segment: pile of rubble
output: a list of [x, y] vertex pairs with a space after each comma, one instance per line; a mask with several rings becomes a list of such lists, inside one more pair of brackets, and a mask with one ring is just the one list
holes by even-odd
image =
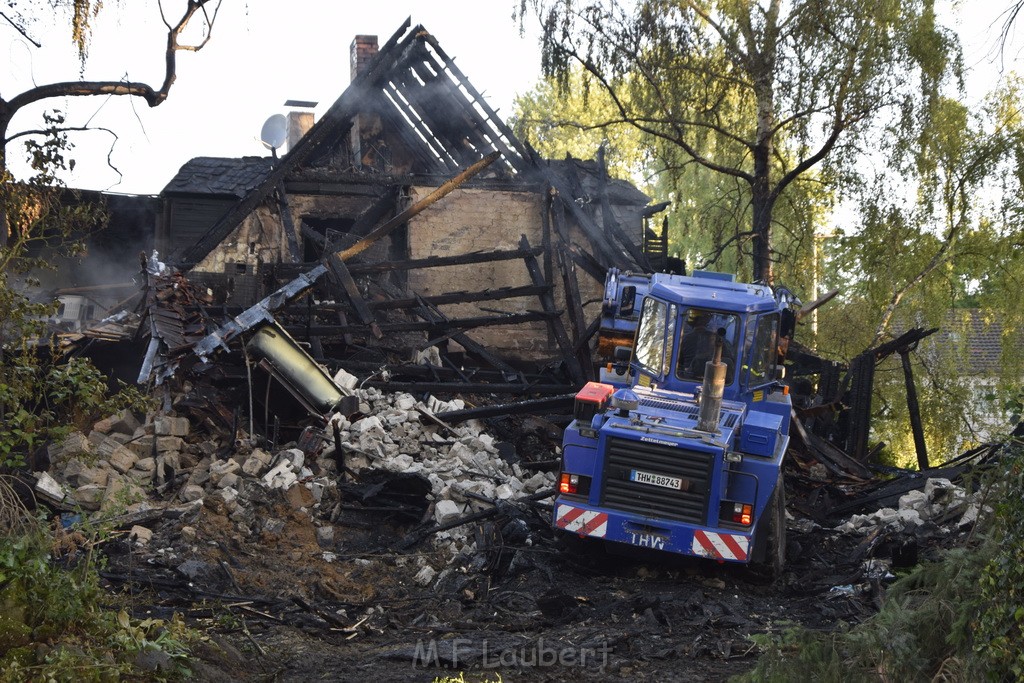
[[899, 497], [898, 507], [883, 507], [868, 514], [855, 514], [835, 529], [844, 533], [867, 533], [877, 528], [892, 525], [904, 531], [911, 532], [926, 526], [944, 526], [955, 522], [955, 526], [961, 528], [971, 528], [983, 509], [990, 514], [992, 508], [985, 508], [982, 500], [984, 492], [979, 490], [972, 493], [944, 478], [931, 478], [926, 481], [923, 490], [912, 490]]
[[[350, 387], [359, 400], [359, 411], [348, 418], [335, 414], [324, 431], [307, 429], [302, 440], [280, 449], [262, 449], [244, 437], [232, 441], [193, 434], [188, 418], [153, 413], [142, 422], [127, 410], [97, 423], [88, 435], [77, 432], [49, 448], [51, 470], [37, 475], [36, 491], [55, 505], [99, 515], [138, 513], [164, 506], [206, 507], [225, 513], [241, 533], [257, 537], [281, 522], [261, 514], [260, 505], [274, 498], [311, 519], [327, 558], [334, 549], [332, 524], [342, 508], [355, 501], [346, 499], [346, 486], [370, 475], [421, 478], [423, 516], [416, 521], [442, 528], [431, 534], [435, 546], [450, 556], [473, 550], [471, 529], [454, 525], [460, 518], [553, 486], [554, 474], [524, 471], [513, 448], [505, 447], [484, 431], [483, 424], [472, 419], [454, 428], [433, 417], [435, 413], [465, 408], [462, 400], [446, 402], [427, 396], [423, 402], [408, 394], [385, 394], [374, 388], [361, 389]], [[146, 528], [132, 530], [141, 543], [148, 537]], [[342, 382], [352, 383], [354, 378], [339, 377]]]

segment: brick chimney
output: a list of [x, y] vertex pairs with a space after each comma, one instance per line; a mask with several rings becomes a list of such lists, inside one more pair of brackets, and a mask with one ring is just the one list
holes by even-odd
[[[386, 160], [381, 157], [380, 150], [386, 147], [381, 118], [372, 103], [374, 98], [363, 98], [364, 105], [354, 119], [349, 134], [351, 161], [355, 168], [377, 168], [382, 170]], [[356, 35], [351, 45], [351, 79], [354, 81], [358, 75], [365, 73], [370, 62], [378, 53], [379, 49], [377, 35]]]
[[314, 123], [314, 113], [310, 111], [290, 111], [287, 115], [287, 150], [293, 149], [299, 140], [307, 133]]
[[351, 45], [350, 63], [351, 69], [351, 79], [354, 80], [357, 75], [364, 73], [370, 61], [378, 52], [378, 37], [375, 35], [356, 35]]
[[290, 109], [286, 116], [286, 133], [287, 151], [293, 149], [300, 139], [308, 132], [315, 123], [313, 109], [319, 104], [314, 101], [290, 99], [283, 104]]

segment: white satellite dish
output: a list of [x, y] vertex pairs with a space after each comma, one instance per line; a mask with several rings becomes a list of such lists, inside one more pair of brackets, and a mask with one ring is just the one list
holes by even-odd
[[286, 117], [282, 114], [276, 114], [269, 117], [262, 126], [260, 138], [265, 147], [275, 151], [283, 145], [287, 138], [287, 124]]

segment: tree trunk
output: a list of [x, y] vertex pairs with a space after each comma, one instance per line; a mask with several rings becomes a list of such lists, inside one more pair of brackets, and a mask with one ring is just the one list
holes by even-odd
[[772, 206], [767, 167], [759, 169], [758, 150], [755, 148], [755, 175], [752, 187], [752, 261], [753, 281], [771, 284], [773, 280], [773, 272], [771, 255], [770, 232], [772, 216]]

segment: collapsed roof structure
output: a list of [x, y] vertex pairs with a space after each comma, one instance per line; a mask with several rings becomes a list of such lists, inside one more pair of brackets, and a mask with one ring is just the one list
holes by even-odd
[[164, 207], [156, 246], [196, 284], [207, 286], [223, 312], [233, 316], [299, 275], [325, 267], [310, 304], [282, 307], [284, 329], [309, 343], [317, 360], [339, 359], [374, 366], [428, 353], [445, 365], [448, 352], [465, 353], [507, 377], [519, 363], [562, 364], [572, 384], [590, 379], [590, 339], [595, 334], [602, 283], [608, 267], [646, 271], [666, 265], [666, 240], [647, 223], [662, 208], [627, 183], [607, 178], [603, 163], [541, 160], [496, 114], [427, 30], [408, 21], [381, 46], [374, 36], [357, 36], [352, 45], [352, 83], [314, 125], [308, 112], [291, 112], [292, 144], [282, 158], [194, 159], [186, 164], [163, 192]]

